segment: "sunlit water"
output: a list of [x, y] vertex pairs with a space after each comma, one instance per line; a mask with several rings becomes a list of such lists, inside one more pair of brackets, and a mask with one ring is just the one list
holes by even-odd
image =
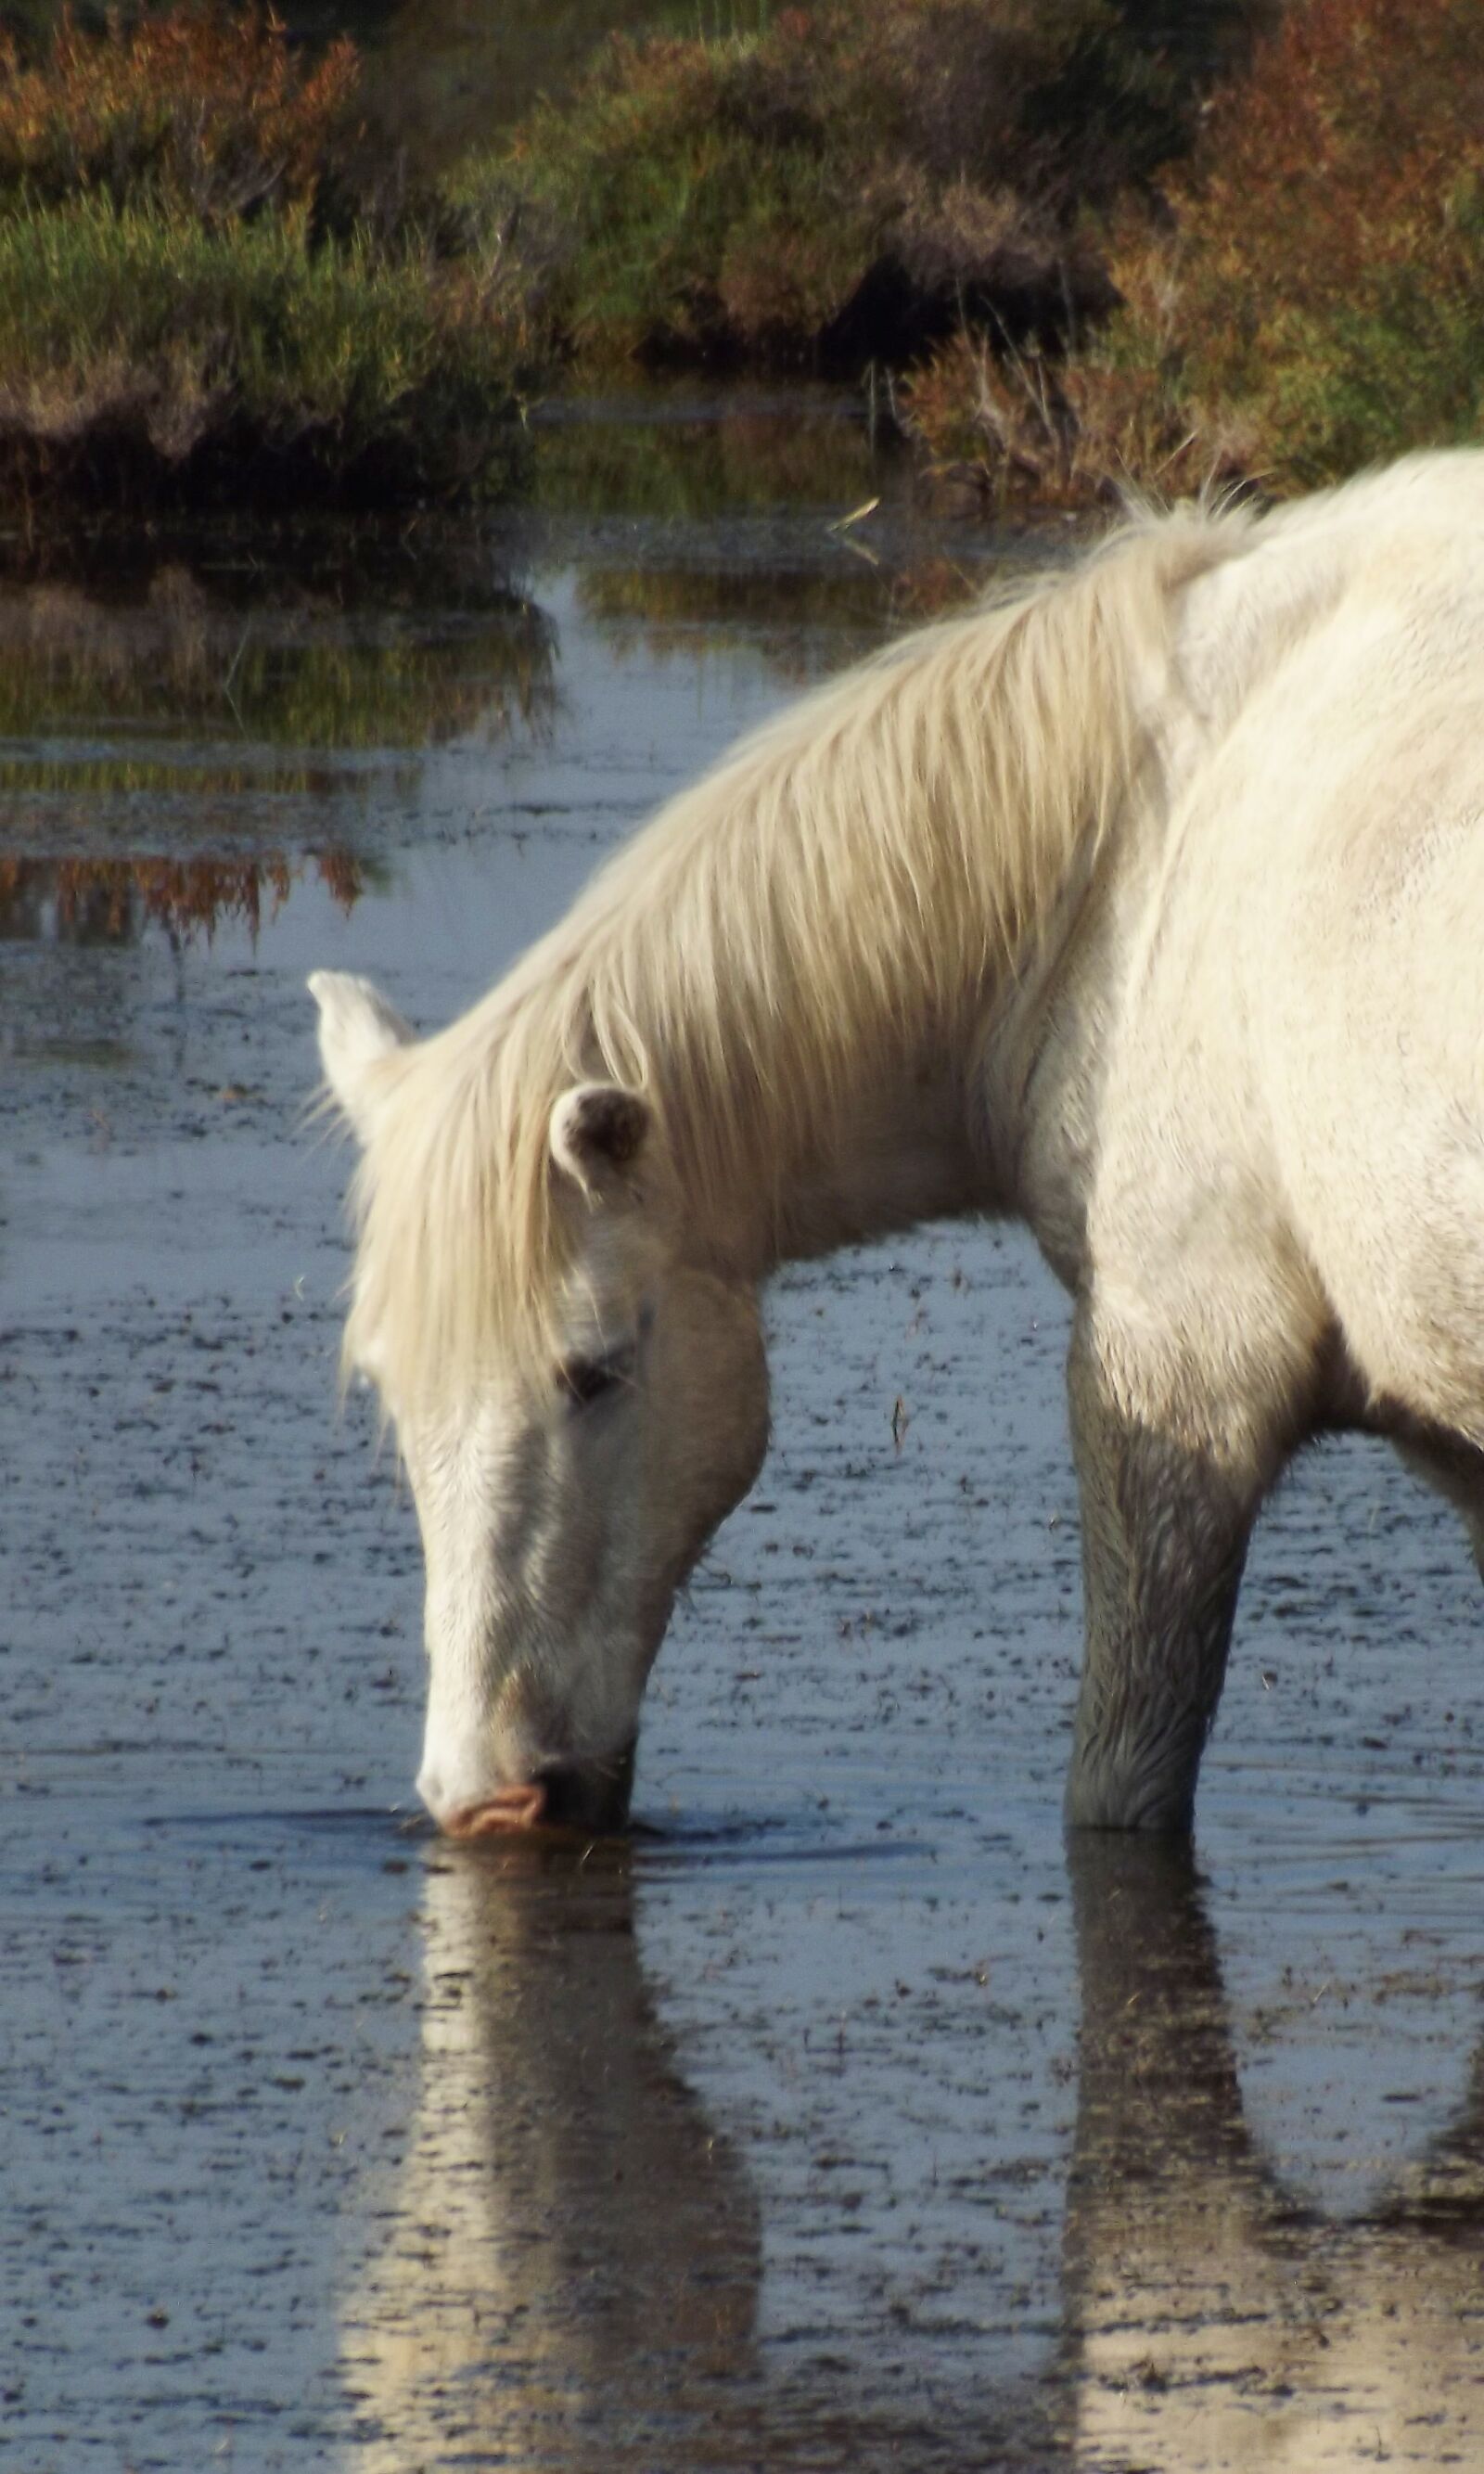
[[0, 2461], [31, 2469], [493, 2465], [543, 2468], [1314, 2466], [1480, 2462], [1481, 1880], [1477, 1584], [1449, 1522], [1377, 1449], [1330, 1448], [1299, 1470], [1264, 1522], [1201, 1801], [1198, 1873], [1142, 1850], [1063, 1851], [1058, 1810], [1080, 1631], [1075, 1510], [1059, 1390], [1066, 1307], [1018, 1233], [956, 1226], [780, 1280], [771, 1300], [778, 1428], [767, 1471], [697, 1578], [651, 1689], [629, 1847], [493, 1855], [440, 1846], [410, 1808], [421, 1707], [417, 1537], [365, 1398], [335, 1408], [345, 1152], [301, 1121], [315, 1071], [306, 968], [368, 969], [414, 1022], [437, 1024], [481, 990], [636, 819], [784, 696], [1010, 559], [1064, 546], [924, 529], [897, 499], [837, 529], [882, 484], [855, 429], [815, 423], [810, 461], [793, 412], [629, 439], [553, 454], [545, 510], [457, 542], [170, 545], [0, 594]]

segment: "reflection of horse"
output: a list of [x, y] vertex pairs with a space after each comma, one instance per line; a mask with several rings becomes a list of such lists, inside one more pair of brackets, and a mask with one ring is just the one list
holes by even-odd
[[1215, 1941], [1189, 1862], [1176, 1852], [1079, 1838], [1071, 1847], [1083, 2016], [1078, 2125], [1065, 2233], [1065, 2299], [1078, 2464], [1173, 2474], [1311, 2474], [1387, 2463], [1436, 2468], [1484, 2463], [1484, 2061], [1452, 2134], [1396, 2181], [1391, 2197], [1357, 2221], [1325, 2222], [1294, 2199], [1247, 2132]]
[[1068, 1794], [1076, 1822], [1184, 1829], [1221, 1686], [1245, 1548], [1259, 1501], [1292, 1450], [1325, 1426], [1365, 1425], [1393, 1436], [1484, 1533], [1484, 458], [1433, 456], [1268, 518], [1186, 512], [1137, 525], [1070, 573], [910, 639], [766, 729], [664, 813], [487, 1001], [423, 1044], [357, 980], [316, 979], [328, 1079], [366, 1146], [350, 1356], [376, 1375], [399, 1427], [424, 1529], [431, 1681], [422, 1792], [452, 1829], [616, 1817], [625, 1805], [642, 1691], [681, 1579], [761, 1464], [767, 1419], [756, 1286], [781, 1261], [939, 1213], [1019, 1211], [1077, 1298], [1069, 1393], [1082, 1497], [1087, 1645]]
[[[1361, 2221], [1326, 2223], [1296, 2203], [1247, 2130], [1215, 1940], [1189, 1864], [1159, 1848], [1078, 1838], [1071, 1856], [1082, 2002], [1081, 2080], [1062, 2241], [1063, 2336], [1050, 2362], [998, 2379], [967, 2333], [946, 2389], [881, 2374], [877, 2355], [899, 2370], [900, 2328], [864, 2322], [816, 2360], [797, 2330], [763, 2341], [765, 2254], [809, 2249], [834, 2204], [763, 2146], [758, 2173], [781, 2213], [764, 2228], [752, 2174], [680, 2076], [643, 1969], [628, 1867], [559, 1852], [532, 1866], [464, 1855], [425, 1879], [419, 2093], [403, 2157], [373, 2215], [380, 2245], [343, 2307], [342, 2375], [357, 2405], [357, 2464], [378, 2474], [427, 2464], [490, 2462], [549, 2474], [742, 2474], [742, 2469], [1007, 2468], [1198, 2474], [1357, 2467], [1484, 2462], [1484, 2309], [1477, 2271], [1484, 2219], [1484, 2070], [1454, 2130]], [[927, 2188], [912, 2240], [925, 2257], [935, 2248]]]
[[643, 1968], [628, 1861], [537, 1843], [458, 1853], [425, 1878], [420, 2088], [405, 2156], [372, 2206], [381, 2244], [342, 2308], [341, 2372], [356, 2406], [356, 2467], [377, 2474], [445, 2464], [500, 2464], [519, 2474], [844, 2474], [909, 2464], [930, 2474], [982, 2466], [1045, 2468], [1045, 2397], [1033, 2381], [988, 2391], [971, 2353], [946, 2413], [926, 2389], [879, 2375], [864, 2330], [859, 2362], [819, 2350], [803, 2328], [765, 2345], [756, 2330], [765, 2248], [756, 2189], [739, 2155], [679, 2075]]
[[748, 2182], [669, 2064], [635, 1953], [627, 1869], [558, 1861], [513, 1872], [474, 1858], [426, 1876], [422, 2088], [410, 2152], [400, 2175], [388, 2242], [346, 2309], [342, 2361], [364, 2420], [366, 2474], [456, 2461], [461, 2434], [513, 2467], [697, 2464], [718, 2393], [748, 2365], [760, 2258], [756, 2207]]

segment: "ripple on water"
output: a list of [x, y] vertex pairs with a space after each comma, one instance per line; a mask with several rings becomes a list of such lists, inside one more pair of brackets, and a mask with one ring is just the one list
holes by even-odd
[[[0, 2459], [32, 2469], [507, 2463], [653, 2474], [751, 2467], [1205, 2467], [1478, 2462], [1481, 1937], [1476, 1585], [1442, 1514], [1360, 1445], [1315, 1456], [1274, 1504], [1254, 1551], [1192, 1868], [1156, 1850], [1062, 1846], [1058, 1803], [1077, 1657], [1078, 1545], [1060, 1394], [1065, 1307], [1010, 1231], [940, 1229], [788, 1277], [771, 1302], [778, 1428], [766, 1483], [723, 1535], [655, 1674], [629, 1842], [451, 1848], [411, 1809], [422, 1692], [417, 1535], [362, 1396], [335, 1415], [345, 1155], [295, 1133], [315, 1069], [302, 974], [321, 962], [375, 971], [412, 1018], [436, 1023], [476, 993], [643, 809], [807, 677], [931, 605], [988, 554], [886, 506], [866, 563], [828, 523], [844, 506], [690, 508], [670, 436], [623, 509], [524, 517], [435, 555], [392, 545], [335, 596], [324, 570], [212, 572], [182, 544], [111, 584], [21, 585], [0, 610], [12, 728], [0, 894], [7, 1057], [0, 1278], [6, 1769], [0, 1794]], [[762, 489], [733, 442], [728, 487]]]

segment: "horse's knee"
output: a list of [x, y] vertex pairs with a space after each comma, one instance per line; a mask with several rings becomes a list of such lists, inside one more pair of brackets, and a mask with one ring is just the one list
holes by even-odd
[[1064, 1799], [1064, 1818], [1068, 1828], [1125, 1831], [1170, 1836], [1188, 1835], [1193, 1826], [1195, 1797], [1205, 1727], [1175, 1724], [1163, 1728], [1144, 1726], [1124, 1737], [1114, 1737], [1106, 1731], [1079, 1731], [1068, 1774]]

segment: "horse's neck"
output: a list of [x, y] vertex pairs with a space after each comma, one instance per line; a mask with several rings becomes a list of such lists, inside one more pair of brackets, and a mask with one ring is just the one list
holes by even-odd
[[987, 1203], [984, 1167], [970, 1139], [962, 1064], [943, 1062], [904, 1074], [900, 1083], [864, 1091], [835, 1143], [825, 1141], [782, 1192], [769, 1224], [752, 1230], [753, 1270], [762, 1274], [781, 1260], [808, 1258], [901, 1229], [922, 1221], [959, 1215]]
[[[1115, 591], [1107, 596], [1103, 632], [1125, 630], [1128, 662], [1099, 667], [1098, 632], [1077, 621], [1077, 600], [1047, 599], [1048, 620], [1072, 610], [1062, 661], [1000, 666], [981, 727], [1011, 723], [1018, 707], [1057, 722], [1042, 738], [1066, 763], [1067, 835], [1056, 832], [1057, 799], [1041, 797], [1040, 839], [1022, 844], [1024, 886], [997, 906], [1034, 928], [987, 968], [994, 945], [960, 932], [979, 924], [973, 869], [946, 900], [933, 873], [944, 844], [925, 843], [900, 873], [934, 922], [947, 974], [935, 987], [919, 955], [923, 1020], [952, 1023], [937, 1043], [893, 1057], [866, 1024], [860, 1068], [780, 1176], [755, 1158], [699, 1232], [708, 1250], [757, 1276], [788, 1257], [812, 1254], [929, 1219], [984, 1209], [1022, 1212], [1064, 1280], [1080, 1277], [1093, 1129], [1125, 974], [1164, 880], [1171, 819], [1189, 812], [1192, 789], [1236, 724], [1267, 691], [1294, 649], [1326, 621], [1372, 552], [1373, 506], [1361, 494], [1304, 521], [1275, 519], [1252, 543], [1237, 533], [1182, 568], [1174, 550], [1165, 579], [1172, 623], [1143, 640]], [[1100, 832], [1078, 834], [1099, 778], [1100, 742], [1079, 735], [1081, 702], [1107, 708], [1122, 688], [1127, 724], [1107, 737], [1129, 765]], [[854, 913], [894, 935], [901, 883], [883, 873]], [[889, 991], [883, 1019], [912, 1018], [912, 996], [865, 955], [860, 977]], [[969, 736], [982, 716], [962, 700], [945, 708], [943, 740]], [[787, 1088], [789, 1059], [762, 1057], [761, 1079]], [[1066, 691], [1075, 655], [1090, 680], [1085, 701]], [[993, 804], [983, 785], [968, 780], [963, 813]], [[994, 791], [1014, 781], [1014, 767], [989, 777]], [[858, 760], [864, 797], [872, 776]], [[761, 1007], [748, 1029], [767, 1026]], [[1037, 919], [1032, 897], [1050, 903]]]
[[[764, 1280], [785, 1262], [816, 1257], [932, 1221], [980, 1214], [1025, 1213], [1022, 1174], [1030, 1096], [1070, 936], [1084, 910], [1098, 860], [1090, 851], [1032, 941], [990, 978], [966, 988], [947, 1026], [885, 1058], [879, 1044], [864, 1049], [860, 1070], [782, 1173], [775, 1158], [738, 1172], [711, 1203], [687, 1191], [691, 1236], [697, 1257], [731, 1275]], [[764, 1056], [760, 1061], [764, 1079], [789, 1072], [789, 1060]], [[1058, 1248], [1037, 1227], [1059, 1272]], [[684, 1071], [677, 1080], [693, 1097], [695, 1086]], [[1065, 1050], [1070, 1029], [1062, 1024], [1058, 1042]]]
[[886, 1072], [876, 1055], [817, 1132], [817, 1138], [781, 1178], [739, 1177], [713, 1216], [692, 1210], [692, 1234], [698, 1255], [733, 1275], [764, 1279], [785, 1262], [818, 1257], [844, 1247], [879, 1239], [930, 1221], [1022, 1209], [1018, 1189], [1026, 1100], [1042, 1039], [1046, 1005], [1058, 982], [1067, 931], [1081, 909], [1086, 886], [1081, 881], [1069, 888], [1057, 919], [1000, 992], [983, 990], [940, 1041], [902, 1056]]
[[[596, 1054], [612, 1061], [631, 1048], [657, 1069], [693, 1227], [703, 1250], [756, 1277], [774, 1264], [938, 1216], [1015, 1204], [1016, 1070], [994, 1077], [992, 1053], [1008, 1034], [1018, 1055], [1034, 1050], [1037, 1009], [1068, 933], [1141, 775], [1149, 738], [1138, 691], [1141, 667], [1168, 668], [1162, 612], [1180, 558], [1210, 554], [1198, 532], [1193, 551], [1141, 546], [1005, 610], [954, 622], [804, 708], [795, 725], [754, 743], [661, 820], [620, 884], [609, 961], [592, 995]], [[984, 1104], [988, 1080], [998, 1091], [992, 1125]]]

